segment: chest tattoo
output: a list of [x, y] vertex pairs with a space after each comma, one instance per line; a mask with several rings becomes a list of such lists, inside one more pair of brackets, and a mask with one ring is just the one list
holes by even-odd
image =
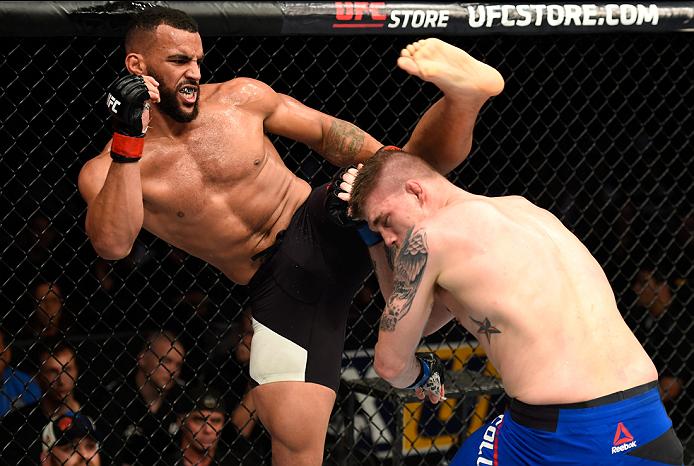
[[492, 325], [488, 318], [484, 317], [484, 321], [479, 321], [470, 316], [471, 320], [479, 326], [477, 333], [486, 335], [489, 344], [491, 343], [490, 340], [492, 334], [499, 334], [502, 332]]

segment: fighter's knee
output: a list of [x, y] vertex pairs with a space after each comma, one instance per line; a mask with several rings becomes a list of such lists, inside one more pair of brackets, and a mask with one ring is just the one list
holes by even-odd
[[272, 443], [273, 466], [320, 466], [323, 462], [323, 445], [312, 445], [300, 442], [290, 441], [292, 442], [284, 442], [278, 439], [273, 438]]

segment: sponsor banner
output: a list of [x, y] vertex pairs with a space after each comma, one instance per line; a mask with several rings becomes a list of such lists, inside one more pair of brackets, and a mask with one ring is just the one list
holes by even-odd
[[[694, 1], [643, 2], [504, 3], [350, 2], [211, 2], [178, 1], [162, 2], [187, 12], [198, 21], [202, 36], [221, 36], [344, 35], [367, 34], [477, 36], [491, 34], [580, 34], [585, 33], [694, 31]], [[123, 2], [101, 1], [67, 2], [18, 2], [0, 1], [1, 36], [37, 37], [74, 36], [122, 37], [130, 15], [149, 6], [155, 2]]]
[[525, 34], [583, 33], [628, 31], [649, 32], [680, 30], [694, 30], [694, 2], [547, 3], [426, 3], [378, 2], [315, 2], [307, 6], [305, 2], [286, 2], [283, 7], [285, 15], [283, 32], [287, 34], [427, 34], [444, 35]]

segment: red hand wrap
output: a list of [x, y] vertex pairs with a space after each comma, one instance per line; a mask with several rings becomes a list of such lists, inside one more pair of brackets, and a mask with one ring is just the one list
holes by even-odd
[[140, 159], [144, 148], [144, 137], [134, 137], [128, 136], [118, 133], [113, 133], [113, 140], [111, 148], [111, 152], [129, 159]]

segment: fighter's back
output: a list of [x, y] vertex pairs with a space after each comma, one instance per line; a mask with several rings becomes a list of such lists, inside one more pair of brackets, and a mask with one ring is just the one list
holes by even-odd
[[571, 403], [592, 399], [657, 379], [654, 366], [621, 317], [608, 281], [601, 267], [581, 242], [553, 215], [520, 197], [488, 198], [466, 194], [437, 213], [435, 223], [446, 233], [436, 235], [445, 251], [445, 262], [436, 283], [445, 290], [441, 295], [461, 324], [476, 336], [501, 374], [507, 394], [531, 404]]

